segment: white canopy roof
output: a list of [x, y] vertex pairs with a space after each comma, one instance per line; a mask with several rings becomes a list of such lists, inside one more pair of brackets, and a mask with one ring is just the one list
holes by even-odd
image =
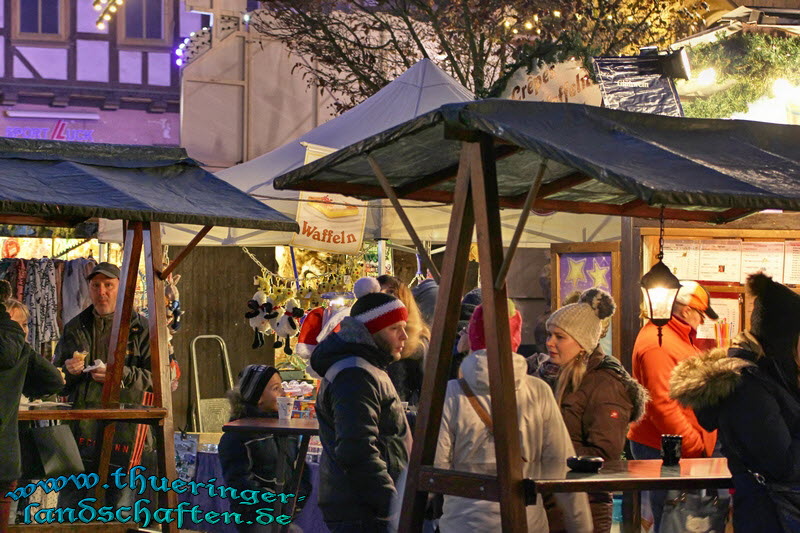
[[[444, 104], [469, 101], [475, 99], [470, 92], [428, 59], [423, 59], [364, 102], [277, 149], [246, 162], [218, 172], [217, 176], [291, 218], [296, 217], [298, 192], [294, 191], [278, 191], [273, 186], [273, 179], [306, 163], [306, 143], [338, 150], [435, 109]], [[546, 246], [553, 242], [566, 242], [613, 239], [619, 237], [619, 224], [600, 216], [588, 215], [579, 217], [559, 213], [544, 217], [531, 216], [520, 245]], [[201, 241], [201, 245], [230, 245], [265, 246], [288, 245], [292, 234], [287, 232], [269, 232], [215, 228]], [[388, 203], [371, 202], [365, 232], [365, 239], [387, 238], [406, 245], [412, 241]], [[449, 207], [433, 207], [429, 209], [410, 209], [409, 214], [423, 240], [441, 242], [445, 240], [449, 221]], [[163, 224], [162, 240], [165, 244], [180, 245], [187, 243], [201, 227], [194, 226]], [[101, 241], [122, 242], [121, 226], [102, 220], [99, 232]], [[508, 219], [503, 240], [510, 240], [518, 211], [506, 209], [504, 219]]]

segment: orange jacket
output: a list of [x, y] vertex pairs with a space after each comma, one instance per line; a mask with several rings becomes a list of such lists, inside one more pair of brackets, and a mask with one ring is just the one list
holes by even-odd
[[629, 440], [660, 450], [662, 434], [683, 435], [682, 456], [688, 458], [711, 457], [716, 441], [716, 432], [707, 432], [700, 426], [692, 409], [683, 407], [669, 396], [669, 380], [674, 367], [680, 362], [699, 353], [693, 343], [694, 333], [692, 327], [674, 316], [662, 330], [662, 346], [658, 345], [657, 327], [649, 321], [640, 331], [635, 342], [632, 358], [632, 376], [650, 392], [651, 400], [647, 407], [644, 417], [637, 423], [632, 425], [628, 433]]

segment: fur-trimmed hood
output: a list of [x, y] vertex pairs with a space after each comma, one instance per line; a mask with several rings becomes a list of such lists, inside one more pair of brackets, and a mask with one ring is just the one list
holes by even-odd
[[670, 381], [670, 396], [685, 406], [695, 409], [703, 409], [714, 408], [731, 395], [741, 381], [743, 371], [750, 367], [756, 367], [755, 361], [763, 357], [763, 351], [759, 343], [749, 332], [745, 331], [735, 339], [730, 352], [722, 348], [716, 348], [695, 357], [691, 357], [678, 364], [673, 371]]
[[608, 370], [616, 374], [618, 378], [624, 385], [627, 393], [633, 405], [630, 417], [630, 422], [637, 422], [643, 417], [646, 410], [646, 406], [650, 399], [648, 391], [637, 381], [633, 378], [616, 358], [608, 355], [603, 355], [596, 368], [599, 370]]

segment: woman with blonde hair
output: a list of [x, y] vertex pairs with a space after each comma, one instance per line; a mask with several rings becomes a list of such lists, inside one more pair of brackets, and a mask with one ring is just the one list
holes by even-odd
[[389, 365], [387, 371], [396, 388], [401, 400], [415, 406], [418, 402], [421, 390], [425, 356], [427, 352], [430, 338], [430, 328], [424, 321], [411, 291], [407, 285], [394, 276], [382, 275], [377, 278], [382, 290], [380, 291], [394, 296], [402, 301], [408, 311], [408, 316], [406, 328], [407, 339], [400, 360]]
[[[599, 456], [606, 460], [618, 460], [622, 455], [629, 423], [637, 420], [643, 415], [648, 398], [646, 390], [628, 374], [616, 358], [603, 353], [599, 343], [604, 329], [616, 308], [613, 298], [606, 292], [594, 287], [582, 293], [577, 303], [564, 306], [553, 313], [547, 321], [547, 348], [552, 362], [561, 366], [555, 388], [555, 395], [577, 455]], [[609, 532], [612, 524], [612, 501], [610, 493], [589, 493], [589, 499], [595, 532]], [[551, 518], [551, 531], [556, 530], [557, 516]]]
[[27, 340], [29, 330], [28, 322], [30, 317], [30, 312], [27, 305], [16, 299], [12, 298], [8, 298], [5, 302], [5, 307], [11, 318], [11, 320], [18, 323], [22, 329]]

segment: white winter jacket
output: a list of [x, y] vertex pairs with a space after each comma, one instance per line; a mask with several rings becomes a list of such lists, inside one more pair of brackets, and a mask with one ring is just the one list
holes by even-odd
[[[566, 458], [574, 454], [574, 449], [552, 392], [544, 381], [526, 374], [527, 364], [524, 358], [514, 354], [514, 371], [522, 454], [527, 461], [523, 463], [525, 478], [537, 478], [543, 465], [565, 465]], [[436, 468], [496, 475], [495, 445], [493, 437], [470, 404], [456, 379], [448, 382], [435, 461]], [[488, 532], [501, 532], [500, 503], [444, 495], [443, 515], [439, 523], [441, 533]], [[462, 374], [480, 403], [491, 413], [487, 356], [484, 349], [469, 354], [461, 364]], [[560, 493], [555, 496], [570, 532], [592, 532], [593, 526], [586, 493]], [[546, 513], [539, 497], [536, 505], [527, 506], [528, 532], [547, 532], [548, 528]]]

